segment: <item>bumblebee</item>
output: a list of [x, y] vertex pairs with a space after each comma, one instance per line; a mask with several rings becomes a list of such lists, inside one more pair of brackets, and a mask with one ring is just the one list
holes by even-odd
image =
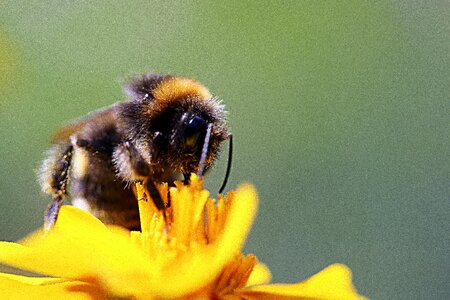
[[137, 182], [143, 183], [158, 209], [163, 210], [166, 206], [155, 186], [163, 181], [172, 184], [174, 180], [183, 179], [187, 182], [190, 174], [195, 173], [201, 176], [211, 168], [219, 153], [223, 141], [230, 140], [229, 160], [226, 175], [220, 192], [224, 189], [229, 173], [231, 164], [232, 137], [226, 121], [227, 113], [222, 102], [211, 94], [208, 89], [195, 80], [171, 75], [147, 74], [135, 78], [123, 89], [131, 99], [91, 113], [85, 117], [58, 131], [53, 138], [53, 145], [42, 164], [40, 171], [40, 182], [43, 191], [51, 195], [53, 200], [48, 208], [45, 218], [45, 227], [49, 230], [55, 223], [61, 206], [69, 191], [72, 204], [91, 213], [107, 224], [115, 224], [134, 230], [140, 228], [138, 206], [133, 190], [133, 184]]

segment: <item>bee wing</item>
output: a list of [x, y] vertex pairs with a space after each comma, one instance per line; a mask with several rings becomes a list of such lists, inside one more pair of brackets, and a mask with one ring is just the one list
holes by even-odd
[[94, 120], [98, 120], [105, 119], [113, 117], [117, 107], [117, 103], [113, 105], [96, 111], [90, 113], [86, 116], [76, 120], [70, 124], [62, 128], [55, 133], [52, 138], [52, 143], [59, 143], [67, 141], [72, 135], [78, 132], [82, 131], [85, 126]]

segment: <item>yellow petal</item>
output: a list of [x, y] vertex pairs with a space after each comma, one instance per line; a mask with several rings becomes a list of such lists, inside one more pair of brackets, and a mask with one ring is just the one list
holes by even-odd
[[172, 282], [177, 284], [162, 284], [159, 290], [159, 296], [167, 298], [173, 298], [192, 293], [202, 287], [207, 285], [216, 278], [223, 268], [241, 249], [255, 216], [257, 207], [257, 194], [255, 188], [250, 185], [242, 185], [237, 190], [233, 200], [230, 205], [229, 209], [222, 233], [213, 243], [208, 245], [198, 252], [194, 250], [192, 255], [187, 255], [179, 260], [174, 268], [166, 269], [160, 276], [163, 278], [165, 283]]
[[269, 268], [264, 264], [260, 262], [257, 262], [257, 263], [254, 267], [252, 272], [246, 284], [246, 286], [260, 285], [269, 283], [271, 279], [271, 273]]
[[277, 284], [257, 286], [245, 288], [237, 292], [237, 295], [244, 297], [246, 299], [331, 299], [349, 300], [358, 299], [366, 299], [359, 295], [353, 286], [351, 279], [351, 271], [345, 265], [339, 264], [335, 264], [330, 266], [306, 280], [302, 282], [294, 284]]
[[137, 290], [143, 290], [152, 289], [152, 281], [156, 285], [155, 280], [151, 280], [151, 264], [137, 246], [130, 242], [129, 232], [117, 229], [112, 232], [93, 216], [79, 209], [69, 206], [62, 206], [56, 226], [46, 234], [42, 231], [38, 231], [18, 244], [5, 242], [0, 242], [0, 261], [4, 263], [18, 268], [52, 276], [87, 281], [94, 281], [118, 295], [128, 295]]
[[51, 278], [29, 277], [7, 274], [0, 273], [0, 299], [61, 299], [105, 299], [106, 297], [105, 293], [93, 285], [84, 282], [76, 281], [72, 281], [56, 278]]

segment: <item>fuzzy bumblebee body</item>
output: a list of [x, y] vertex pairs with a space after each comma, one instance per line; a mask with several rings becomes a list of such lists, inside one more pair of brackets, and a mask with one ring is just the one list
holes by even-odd
[[[170, 182], [194, 172], [205, 172], [212, 166], [219, 153], [221, 143], [231, 137], [226, 121], [226, 113], [220, 101], [213, 97], [205, 87], [194, 80], [175, 76], [152, 74], [147, 74], [134, 79], [124, 90], [132, 99], [95, 112], [61, 130], [55, 135], [54, 144], [42, 166], [40, 176], [42, 189], [54, 199], [48, 210], [45, 221], [47, 228], [52, 227], [56, 221], [60, 207], [69, 190], [73, 205], [85, 209], [106, 223], [119, 225], [132, 229], [140, 228], [138, 206], [132, 188], [134, 182], [144, 182], [154, 198], [158, 198], [155, 183]], [[156, 201], [155, 205], [160, 209], [164, 208], [164, 203]], [[69, 178], [71, 187], [68, 189]]]

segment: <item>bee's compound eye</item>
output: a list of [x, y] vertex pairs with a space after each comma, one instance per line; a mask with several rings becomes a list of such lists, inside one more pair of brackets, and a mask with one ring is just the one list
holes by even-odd
[[195, 116], [188, 120], [188, 121], [185, 128], [185, 147], [194, 151], [196, 150], [198, 142], [200, 136], [204, 135], [205, 131], [206, 131], [207, 125], [206, 121], [202, 118], [198, 116]]

